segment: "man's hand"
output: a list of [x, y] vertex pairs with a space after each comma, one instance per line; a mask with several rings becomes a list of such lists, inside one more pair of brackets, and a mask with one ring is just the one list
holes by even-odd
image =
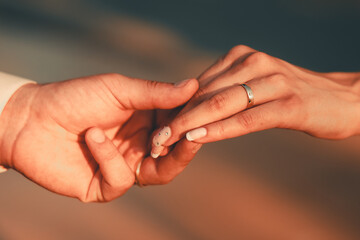
[[[94, 201], [109, 201], [121, 195], [133, 185], [135, 167], [138, 162], [143, 159], [148, 151], [148, 140], [155, 123], [155, 112], [148, 109], [170, 109], [186, 103], [198, 89], [198, 82], [194, 79], [178, 86], [169, 84], [130, 78], [116, 74], [105, 74], [44, 85], [29, 84], [22, 87], [15, 93], [6, 106], [0, 118], [0, 164], [13, 168], [40, 185], [54, 192], [68, 196], [76, 197], [85, 202]], [[161, 160], [164, 164], [155, 164], [151, 158], [146, 158], [141, 169], [141, 179], [146, 184], [165, 183], [179, 173], [179, 169], [172, 169], [171, 174], [159, 174], [157, 167], [160, 167], [160, 173], [164, 170], [163, 166], [172, 167], [176, 165], [170, 164], [179, 158], [186, 162], [190, 161], [194, 154], [185, 154], [181, 156], [180, 151], [198, 148], [198, 143], [188, 143], [179, 144], [174, 150], [174, 154]]]

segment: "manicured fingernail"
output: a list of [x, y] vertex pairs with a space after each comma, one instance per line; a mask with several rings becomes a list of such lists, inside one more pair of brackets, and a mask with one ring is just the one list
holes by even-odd
[[188, 141], [193, 141], [203, 137], [207, 135], [207, 131], [206, 128], [197, 128], [199, 129], [195, 129], [190, 131], [186, 133], [186, 137]]
[[161, 153], [154, 153], [152, 152], [151, 154], [152, 158], [156, 159], [156, 157], [157, 159], [160, 154]]
[[153, 145], [158, 147], [163, 145], [170, 137], [171, 135], [171, 131], [170, 127], [166, 126], [162, 128], [162, 130], [157, 133], [153, 138]]
[[178, 88], [183, 87], [192, 79], [185, 79], [187, 80], [180, 81], [174, 84], [175, 87], [180, 87]]
[[105, 142], [105, 136], [104, 132], [100, 129], [96, 129], [98, 128], [94, 129], [93, 129], [91, 133], [91, 136], [90, 136], [93, 141], [97, 143], [101, 143]]
[[152, 151], [151, 152], [151, 156], [156, 159], [157, 158], [158, 158], [161, 153], [164, 149], [164, 147], [160, 146], [158, 147], [153, 147]]

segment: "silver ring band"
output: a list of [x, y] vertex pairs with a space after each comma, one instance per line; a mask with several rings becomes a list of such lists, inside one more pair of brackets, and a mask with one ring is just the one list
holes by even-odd
[[248, 85], [244, 84], [240, 84], [240, 86], [242, 86], [245, 90], [247, 94], [248, 100], [247, 108], [249, 108], [253, 106], [254, 104], [254, 95], [252, 90]]

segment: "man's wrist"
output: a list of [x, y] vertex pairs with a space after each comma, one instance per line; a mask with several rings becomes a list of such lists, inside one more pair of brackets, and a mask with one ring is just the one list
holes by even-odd
[[0, 171], [13, 166], [12, 160], [13, 150], [17, 139], [21, 131], [24, 127], [27, 122], [30, 112], [30, 108], [32, 100], [34, 97], [39, 86], [33, 83], [31, 83], [22, 86], [13, 94], [6, 104], [0, 116], [0, 163], [3, 167]]

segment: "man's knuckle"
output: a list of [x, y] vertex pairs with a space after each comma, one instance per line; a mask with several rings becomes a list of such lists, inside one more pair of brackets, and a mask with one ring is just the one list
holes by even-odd
[[108, 185], [111, 187], [112, 191], [116, 191], [120, 193], [125, 192], [132, 187], [135, 181], [135, 177], [134, 174], [130, 174], [120, 175], [120, 174], [117, 176], [113, 176], [112, 178], [108, 179], [107, 180]]
[[135, 180], [135, 178], [134, 174], [129, 174], [127, 178], [123, 179], [119, 186], [121, 190], [126, 191], [131, 188], [134, 184]]
[[109, 161], [117, 158], [119, 154], [117, 151], [108, 151], [102, 154], [104, 155], [102, 156], [104, 160], [105, 161]]
[[[161, 82], [159, 82], [151, 80], [146, 80], [146, 87], [147, 91], [151, 92], [155, 92], [159, 93], [160, 92], [155, 90], [158, 90], [160, 88]], [[151, 96], [148, 100], [152, 106], [156, 105], [157, 103], [155, 101], [156, 98], [152, 97]], [[163, 96], [158, 96], [158, 98], [160, 98], [164, 96], [165, 94], [165, 92], [162, 92], [161, 95]]]
[[150, 80], [146, 80], [147, 89], [149, 89], [149, 91], [153, 90], [157, 88], [160, 82]]

